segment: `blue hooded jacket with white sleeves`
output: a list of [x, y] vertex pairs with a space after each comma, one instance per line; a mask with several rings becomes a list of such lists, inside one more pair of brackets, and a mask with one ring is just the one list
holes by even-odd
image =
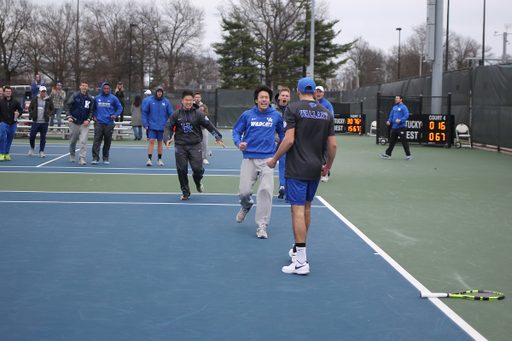
[[98, 123], [103, 124], [113, 124], [115, 120], [111, 118], [111, 115], [114, 115], [116, 119], [122, 112], [123, 108], [117, 97], [111, 94], [109, 90], [109, 95], [105, 95], [102, 88], [106, 85], [111, 85], [107, 82], [104, 82], [101, 86], [101, 94], [97, 95], [94, 99], [94, 110], [93, 117], [96, 118]]
[[232, 131], [234, 144], [238, 147], [241, 142], [246, 142], [247, 146], [243, 153], [244, 158], [272, 158], [276, 151], [275, 136], [276, 131], [281, 141], [284, 137], [283, 123], [283, 119], [280, 113], [270, 105], [265, 112], [261, 112], [255, 104], [253, 109], [247, 111], [242, 114], [235, 124]]
[[143, 127], [149, 127], [150, 130], [164, 131], [167, 121], [170, 117], [173, 112], [173, 108], [168, 99], [163, 96], [163, 87], [157, 87], [155, 92], [162, 91], [162, 97], [158, 99], [157, 95], [147, 97], [143, 102], [142, 115]]

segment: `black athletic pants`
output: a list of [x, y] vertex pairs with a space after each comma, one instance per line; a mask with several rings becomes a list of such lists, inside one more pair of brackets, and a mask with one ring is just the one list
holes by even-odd
[[101, 144], [104, 139], [103, 152], [103, 160], [109, 160], [109, 152], [111, 144], [113, 132], [115, 125], [114, 123], [110, 124], [101, 124], [95, 121], [94, 126], [95, 131], [94, 136], [93, 149], [92, 147], [93, 160], [99, 161], [100, 157], [99, 158]]
[[194, 183], [198, 186], [201, 182], [204, 172], [202, 154], [201, 143], [193, 145], [175, 145], [175, 155], [178, 177], [183, 195], [188, 196], [190, 195], [190, 191], [188, 177], [188, 165], [189, 161], [193, 174]]
[[406, 156], [410, 156], [410, 152], [408, 142], [406, 136], [406, 127], [402, 127], [404, 128], [392, 129], [391, 129], [389, 141], [389, 146], [387, 150], [386, 149], [386, 154], [390, 156], [399, 137], [401, 141], [406, 155]]

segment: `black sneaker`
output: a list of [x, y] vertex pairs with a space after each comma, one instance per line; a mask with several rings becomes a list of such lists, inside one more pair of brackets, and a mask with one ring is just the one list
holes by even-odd
[[278, 199], [284, 199], [285, 194], [285, 190], [284, 186], [280, 186], [279, 191]]
[[186, 195], [188, 194], [182, 194], [181, 199], [183, 201], [189, 200], [190, 196], [190, 194]]
[[204, 187], [202, 183], [198, 184], [200, 185], [196, 185], [196, 188], [199, 193], [202, 193], [204, 191]]

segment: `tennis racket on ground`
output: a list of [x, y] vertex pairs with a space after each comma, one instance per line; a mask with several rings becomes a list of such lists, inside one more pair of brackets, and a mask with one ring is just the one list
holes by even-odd
[[504, 294], [500, 292], [487, 290], [469, 290], [464, 292], [454, 293], [420, 293], [420, 298], [461, 298], [473, 300], [490, 301], [494, 301], [501, 300], [505, 298]]

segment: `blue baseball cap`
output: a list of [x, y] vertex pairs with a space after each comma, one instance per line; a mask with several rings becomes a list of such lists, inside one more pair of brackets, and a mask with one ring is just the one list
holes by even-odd
[[316, 84], [313, 79], [307, 77], [303, 77], [305, 78], [300, 79], [298, 83], [297, 88], [300, 92], [305, 93], [313, 93], [315, 92]]
[[58, 82], [57, 81], [56, 85], [61, 85], [62, 87], [62, 83]]

